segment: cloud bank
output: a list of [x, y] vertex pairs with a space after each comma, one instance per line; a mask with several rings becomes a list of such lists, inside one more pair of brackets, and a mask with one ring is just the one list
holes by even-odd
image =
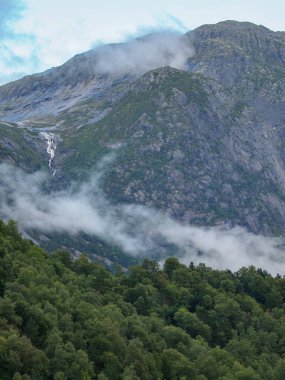
[[68, 190], [49, 193], [44, 190], [48, 177], [45, 173], [26, 174], [20, 170], [5, 164], [0, 165], [0, 216], [6, 218], [11, 218], [17, 221], [20, 227], [26, 230], [32, 229], [44, 232], [64, 232], [75, 235], [81, 232], [96, 236], [120, 246], [126, 253], [136, 256], [155, 257], [161, 259], [166, 257], [170, 249], [178, 255], [181, 261], [188, 264], [192, 261], [196, 263], [203, 262], [214, 268], [237, 270], [243, 266], [253, 265], [266, 270], [273, 274], [285, 274], [285, 254], [281, 239], [254, 235], [239, 227], [231, 229], [214, 228], [203, 228], [185, 225], [173, 220], [157, 210], [137, 205], [112, 205], [103, 194], [100, 185], [104, 169], [112, 160], [113, 156], [107, 156], [100, 164], [97, 171], [91, 177], [89, 181], [79, 186], [73, 185]]
[[96, 72], [111, 74], [117, 73], [122, 74], [135, 73], [142, 74], [150, 70], [165, 66], [169, 66], [184, 70], [187, 66], [187, 61], [194, 53], [193, 49], [186, 37], [177, 32], [165, 31], [160, 31], [149, 34], [142, 37], [132, 39], [124, 43], [104, 45], [95, 49], [96, 56], [95, 69]]

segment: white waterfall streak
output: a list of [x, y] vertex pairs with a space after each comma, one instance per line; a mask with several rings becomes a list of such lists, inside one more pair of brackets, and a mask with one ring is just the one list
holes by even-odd
[[56, 146], [55, 137], [53, 133], [41, 132], [41, 134], [45, 139], [47, 142], [47, 153], [49, 156], [49, 160], [48, 162], [49, 166], [53, 171], [53, 176], [56, 174], [56, 170], [55, 169], [53, 170], [52, 167], [52, 161], [55, 155]]

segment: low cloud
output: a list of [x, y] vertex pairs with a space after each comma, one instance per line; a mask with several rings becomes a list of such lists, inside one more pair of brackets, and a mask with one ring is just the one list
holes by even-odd
[[187, 61], [193, 54], [193, 48], [186, 37], [179, 33], [168, 31], [161, 31], [152, 33], [138, 38], [132, 39], [124, 43], [105, 45], [95, 49], [96, 56], [95, 71], [108, 74], [126, 74], [130, 73], [135, 74], [142, 74], [150, 70], [166, 66], [170, 66], [179, 69], [185, 69], [187, 66]]
[[136, 256], [155, 257], [162, 260], [169, 254], [169, 250], [176, 253], [181, 261], [188, 264], [192, 261], [196, 263], [203, 262], [215, 268], [236, 270], [243, 266], [253, 265], [266, 270], [273, 274], [285, 274], [285, 254], [281, 239], [254, 235], [239, 227], [228, 229], [218, 227], [202, 228], [182, 224], [168, 217], [159, 211], [142, 206], [127, 204], [114, 206], [105, 197], [100, 186], [106, 165], [110, 165], [114, 158], [112, 155], [106, 157], [99, 165], [96, 172], [92, 175], [89, 181], [79, 186], [73, 185], [68, 190], [49, 193], [44, 190], [49, 179], [48, 175], [41, 172], [32, 174], [26, 174], [20, 170], [5, 164], [0, 165], [0, 216], [9, 219], [13, 219], [17, 221], [20, 227], [26, 230], [30, 229], [45, 232], [64, 232], [75, 235], [81, 232], [96, 236], [120, 246], [126, 253]]

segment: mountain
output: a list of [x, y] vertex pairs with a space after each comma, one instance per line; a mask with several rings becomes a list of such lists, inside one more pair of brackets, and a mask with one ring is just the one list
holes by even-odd
[[[272, 31], [264, 27], [245, 22], [226, 21], [213, 25], [204, 25], [180, 37], [179, 48], [186, 58], [184, 67], [156, 67], [145, 72], [102, 70], [97, 65], [101, 53], [96, 49], [74, 57], [62, 66], [24, 78], [0, 87], [0, 117], [2, 121], [0, 138], [1, 160], [12, 163], [31, 173], [41, 168], [48, 168], [47, 135], [51, 133], [56, 143], [55, 155], [52, 161], [51, 186], [55, 189], [64, 189], [74, 181], [84, 181], [104, 156], [116, 148], [116, 158], [105, 170], [102, 181], [104, 192], [113, 204], [130, 203], [153, 207], [180, 221], [198, 226], [240, 225], [252, 232], [268, 235], [284, 235], [285, 211], [285, 33]], [[108, 47], [112, 58], [112, 49], [125, 49], [124, 45]], [[172, 50], [165, 55], [179, 54]]]

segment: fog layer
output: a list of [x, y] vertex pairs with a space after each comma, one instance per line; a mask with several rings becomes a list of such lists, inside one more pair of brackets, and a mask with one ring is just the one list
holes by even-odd
[[264, 269], [274, 274], [278, 273], [285, 274], [285, 257], [284, 250], [281, 246], [281, 239], [254, 235], [239, 227], [230, 229], [219, 227], [203, 228], [179, 223], [157, 210], [138, 205], [130, 204], [113, 205], [107, 200], [102, 191], [100, 185], [105, 167], [112, 161], [113, 156], [107, 156], [100, 164], [95, 173], [91, 176], [89, 181], [79, 186], [73, 185], [68, 190], [48, 193], [43, 190], [43, 186], [48, 177], [45, 173], [26, 174], [17, 168], [4, 164], [0, 165], [0, 217], [7, 219], [13, 219], [18, 222], [19, 226], [26, 230], [32, 229], [44, 232], [63, 232], [75, 235], [81, 232], [96, 236], [120, 246], [126, 253], [136, 256], [155, 257], [161, 259], [165, 258], [170, 251], [176, 253], [182, 261], [188, 264], [192, 261], [196, 263], [203, 262], [214, 268], [228, 268], [232, 270], [236, 270], [243, 266], [253, 265]]

